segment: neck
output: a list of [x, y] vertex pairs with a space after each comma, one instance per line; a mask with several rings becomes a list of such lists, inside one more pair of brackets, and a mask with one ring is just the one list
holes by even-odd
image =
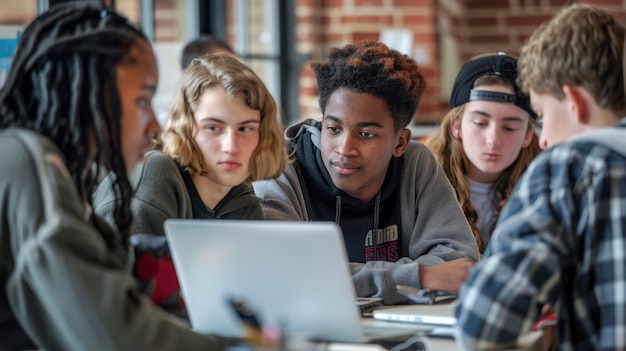
[[203, 202], [210, 210], [214, 210], [217, 205], [226, 195], [233, 187], [222, 186], [215, 183], [208, 178], [195, 173], [192, 177], [193, 182], [199, 195]]

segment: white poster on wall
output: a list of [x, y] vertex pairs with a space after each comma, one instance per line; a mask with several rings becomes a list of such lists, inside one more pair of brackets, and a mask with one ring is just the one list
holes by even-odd
[[391, 48], [397, 50], [402, 53], [413, 57], [413, 32], [407, 29], [389, 28], [385, 28], [380, 31], [380, 41], [382, 42]]

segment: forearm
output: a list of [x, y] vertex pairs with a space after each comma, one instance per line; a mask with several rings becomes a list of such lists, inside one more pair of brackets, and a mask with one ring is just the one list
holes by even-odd
[[407, 301], [406, 297], [396, 292], [396, 285], [400, 284], [420, 287], [419, 267], [418, 263], [407, 258], [403, 258], [396, 262], [376, 261], [371, 261], [364, 264], [351, 262], [350, 266], [357, 295], [363, 297], [383, 297], [385, 304], [395, 304]]

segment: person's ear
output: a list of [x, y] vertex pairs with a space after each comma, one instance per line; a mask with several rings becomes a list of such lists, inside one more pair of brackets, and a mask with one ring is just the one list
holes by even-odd
[[458, 138], [456, 139], [461, 139], [461, 130], [459, 124], [459, 120], [455, 117], [457, 116], [452, 116], [450, 120], [450, 129], [453, 137]]
[[530, 125], [525, 138], [522, 145], [522, 148], [524, 148], [528, 147], [531, 143], [535, 134], [536, 128], [535, 130], [535, 125]]
[[411, 140], [411, 130], [407, 128], [403, 128], [398, 134], [397, 141], [397, 143], [395, 147], [393, 155], [394, 157], [398, 157], [402, 155], [406, 150], [408, 147]]
[[563, 92], [567, 101], [569, 102], [568, 109], [575, 121], [580, 124], [585, 125], [589, 123], [589, 115], [587, 105], [586, 95], [582, 88], [577, 86], [565, 85], [563, 88]]

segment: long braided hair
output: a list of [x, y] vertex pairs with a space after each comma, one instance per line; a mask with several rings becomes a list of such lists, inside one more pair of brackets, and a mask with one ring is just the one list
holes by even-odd
[[[113, 217], [118, 228], [126, 238], [133, 218], [129, 207], [133, 190], [128, 179], [121, 149], [120, 122], [122, 111], [116, 78], [116, 68], [137, 40], [147, 40], [145, 36], [125, 18], [105, 8], [100, 2], [84, 1], [72, 1], [54, 6], [33, 21], [23, 33], [8, 77], [0, 93], [0, 128], [19, 127], [35, 130], [51, 139], [61, 151], [81, 197], [91, 205], [91, 194], [96, 184], [100, 163], [117, 175], [111, 189], [116, 193], [116, 206]], [[110, 250], [114, 250], [115, 239], [103, 234]]]

